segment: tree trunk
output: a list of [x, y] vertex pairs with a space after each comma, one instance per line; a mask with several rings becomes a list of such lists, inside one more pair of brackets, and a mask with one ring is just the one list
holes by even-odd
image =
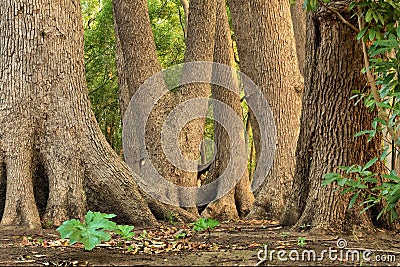
[[293, 26], [296, 42], [296, 48], [299, 68], [302, 75], [304, 75], [305, 62], [306, 50], [306, 12], [303, 8], [303, 1], [297, 0], [295, 4], [291, 5], [291, 13]]
[[[303, 87], [301, 74], [299, 70], [295, 46], [295, 39], [291, 19], [289, 2], [285, 0], [273, 1], [254, 0], [250, 1], [253, 35], [251, 62], [246, 64], [254, 64], [255, 75], [250, 77], [260, 87], [272, 110], [277, 131], [277, 144], [273, 166], [264, 183], [261, 187], [252, 210], [247, 218], [279, 218], [285, 204], [295, 171], [295, 152], [299, 129], [299, 123], [301, 108], [301, 99], [299, 95]], [[257, 162], [261, 166], [264, 162]], [[263, 143], [267, 140], [259, 140]]]
[[[191, 0], [189, 7], [189, 18], [187, 32], [185, 62], [202, 61], [213, 62], [214, 39], [216, 15], [216, 0], [205, 1], [197, 0]], [[179, 133], [179, 139], [176, 144], [180, 147], [181, 154], [188, 164], [193, 167], [190, 162], [198, 162], [200, 155], [200, 144], [204, 136], [205, 117], [208, 109], [208, 105], [204, 105], [200, 102], [187, 111], [181, 112], [201, 114], [199, 118], [194, 118], [183, 127]], [[181, 86], [178, 90], [174, 91], [170, 107], [177, 108], [179, 104], [192, 99], [208, 98], [211, 93], [211, 85], [202, 83], [192, 83]], [[163, 165], [161, 171], [162, 175], [168, 180], [179, 186], [190, 187], [197, 187], [197, 172], [184, 170], [171, 165]], [[182, 81], [191, 79], [190, 67], [184, 65], [182, 71]], [[198, 214], [197, 208], [195, 207], [196, 200], [196, 196], [188, 196], [194, 206], [186, 208], [193, 213]], [[171, 129], [179, 130], [178, 121], [170, 121], [170, 123], [177, 125], [171, 125]], [[178, 202], [183, 205], [181, 197], [183, 193], [178, 191]], [[210, 69], [206, 71], [211, 74], [212, 70]]]
[[[380, 151], [380, 141], [375, 139], [368, 143], [365, 138], [357, 138], [353, 137], [355, 133], [370, 128], [373, 114], [361, 104], [354, 106], [354, 102], [350, 100], [353, 90], [363, 91], [366, 83], [361, 71], [363, 64], [363, 57], [361, 47], [355, 38], [356, 33], [325, 8], [319, 8], [318, 12], [309, 14], [307, 20], [307, 52], [305, 75], [305, 83], [299, 140], [296, 152], [297, 161], [292, 193], [290, 197], [281, 221], [284, 225], [309, 226], [316, 230], [329, 230], [338, 231], [351, 230], [355, 227], [368, 228], [371, 224], [366, 214], [360, 215], [358, 209], [347, 210], [349, 199], [348, 195], [341, 196], [334, 192], [333, 186], [325, 187], [321, 185], [323, 175], [330, 172], [334, 171], [336, 166], [349, 166], [355, 164], [363, 165]], [[347, 5], [337, 5], [338, 10], [346, 19], [350, 20], [350, 15], [347, 9]]]
[[184, 11], [185, 22], [184, 33], [185, 41], [187, 37], [187, 29], [189, 17], [189, 4], [188, 0], [180, 0], [182, 6]]
[[125, 0], [113, 0], [116, 39], [118, 40], [117, 45], [117, 61], [120, 91], [120, 106], [122, 118], [126, 110], [132, 97], [139, 87], [149, 78], [158, 72], [162, 70], [161, 66], [158, 59], [149, 17], [147, 4], [146, 0], [131, 1]]
[[[120, 94], [120, 108], [123, 117], [132, 98], [143, 83], [152, 76], [161, 71], [161, 66], [157, 57], [156, 48], [151, 28], [146, 0], [136, 1], [118, 0], [114, 0], [114, 11], [115, 27], [117, 50], [117, 65], [119, 78]], [[124, 129], [128, 128], [131, 132], [131, 138], [128, 143], [129, 147], [125, 147], [125, 155], [128, 155], [127, 161], [133, 171], [142, 177], [144, 175], [141, 167], [142, 155], [148, 150], [153, 164], [161, 174], [168, 162], [162, 149], [161, 140], [161, 128], [166, 117], [171, 110], [170, 106], [172, 94], [167, 94], [155, 104], [149, 118], [144, 118], [142, 112], [147, 103], [145, 99], [136, 106], [133, 113], [135, 125], [123, 125]], [[142, 192], [153, 214], [159, 219], [164, 219], [172, 214], [186, 221], [192, 221], [196, 219], [196, 216], [191, 215], [182, 209], [161, 203], [145, 192]], [[166, 88], [164, 81], [160, 80], [158, 86], [154, 91]], [[146, 125], [147, 122], [145, 135], [139, 131], [141, 125]], [[146, 148], [140, 145], [142, 139], [146, 140]], [[155, 92], [148, 91], [148, 98]]]
[[[252, 25], [253, 25], [251, 12], [250, 1], [242, 0], [228, 0], [234, 31], [234, 35], [238, 51], [240, 71], [248, 76], [252, 79], [258, 75], [253, 59], [254, 50], [255, 46], [254, 42]], [[258, 122], [250, 109], [249, 114], [249, 118], [252, 129], [254, 144], [256, 155], [256, 163], [261, 150], [261, 137]]]
[[[240, 181], [235, 188], [223, 197], [209, 204], [202, 213], [202, 216], [216, 218], [222, 221], [229, 220], [238, 219], [239, 215], [246, 215], [249, 211], [254, 201], [254, 197], [250, 189], [250, 183], [247, 168], [244, 174], [239, 173], [235, 174], [242, 176], [237, 178], [231, 176], [231, 179], [236, 179]], [[228, 114], [224, 114], [223, 110], [219, 110], [219, 105], [214, 105], [213, 111], [216, 121], [214, 125], [214, 139], [217, 149], [216, 156], [206, 180], [208, 182], [216, 181], [225, 170], [230, 159], [233, 155], [228, 134], [224, 128], [219, 122], [224, 122], [231, 119]], [[231, 36], [226, 6], [224, 0], [217, 0], [217, 18], [214, 49], [214, 62], [221, 63], [232, 67], [234, 62]], [[212, 86], [212, 94], [213, 98], [227, 104], [230, 108], [234, 110], [242, 122], [243, 116], [240, 100], [240, 92], [234, 72], [227, 74], [236, 81], [234, 88], [236, 92], [233, 92], [228, 89], [215, 85]], [[245, 146], [244, 131], [240, 135]]]
[[[151, 163], [162, 177], [169, 181], [182, 186], [197, 186], [197, 173], [187, 172], [176, 167], [166, 156], [161, 138], [164, 124], [170, 112], [181, 103], [188, 99], [199, 97], [208, 97], [210, 93], [210, 86], [202, 84], [185, 85], [183, 88], [173, 92], [168, 92], [155, 103], [149, 118], [143, 118], [140, 106], [132, 107], [131, 114], [135, 116], [135, 125], [124, 125], [124, 127], [132, 127], [134, 131], [133, 138], [130, 142], [129, 160], [133, 171], [141, 175], [146, 170], [142, 170], [142, 157], [146, 149], [151, 158]], [[152, 37], [146, 1], [136, 2], [117, 0], [115, 4], [115, 17], [118, 36], [120, 44], [120, 62], [118, 66], [120, 73], [124, 72], [125, 79], [121, 81], [121, 111], [125, 112], [131, 98], [136, 92], [141, 84], [153, 75], [162, 69], [157, 59], [154, 41]], [[189, 61], [201, 60], [206, 61], [212, 61], [215, 24], [215, 0], [203, 4], [192, 0], [190, 5], [186, 55], [184, 60]], [[199, 144], [202, 139], [204, 131], [204, 118], [190, 122], [181, 132], [180, 143], [183, 155], [189, 160], [198, 159], [199, 155]], [[162, 192], [172, 198], [177, 197], [177, 192], [164, 187], [167, 192]], [[139, 129], [142, 124], [146, 125], [146, 136], [141, 136]], [[154, 91], [166, 88], [164, 82], [160, 80]], [[141, 146], [142, 137], [146, 142], [146, 147]], [[129, 90], [124, 90], [123, 85], [129, 85]], [[146, 105], [146, 99], [143, 99], [143, 110]], [[207, 106], [199, 108], [204, 110], [206, 115]], [[193, 213], [197, 214], [197, 209], [193, 208]], [[149, 99], [153, 93], [153, 92], [149, 92]]]
[[[5, 169], [6, 185], [5, 202], [2, 214], [1, 226], [19, 225], [32, 228], [41, 228], [40, 217], [56, 226], [73, 217], [82, 219], [88, 208], [99, 211], [118, 214], [117, 220], [138, 224], [154, 224], [155, 220], [132, 178], [129, 170], [107, 143], [99, 128], [92, 112], [85, 83], [83, 55], [83, 31], [80, 4], [78, 0], [53, 2], [40, 0], [33, 3], [28, 1], [1, 1], [0, 6], [0, 70], [2, 77], [0, 84], [0, 166]], [[35, 204], [34, 190], [37, 197], [47, 192], [38, 191], [45, 183], [49, 197], [38, 197]], [[37, 203], [44, 214], [39, 214]], [[42, 204], [38, 199], [45, 199]]]

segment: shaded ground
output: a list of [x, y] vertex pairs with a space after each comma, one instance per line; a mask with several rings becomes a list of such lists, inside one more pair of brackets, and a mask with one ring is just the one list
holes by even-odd
[[[288, 228], [282, 228], [272, 222], [262, 221], [253, 221], [249, 222], [223, 223], [210, 233], [194, 234], [187, 225], [161, 225], [157, 228], [135, 229], [136, 237], [130, 242], [126, 243], [122, 240], [115, 238], [89, 252], [84, 250], [81, 244], [69, 246], [67, 240], [60, 240], [57, 232], [53, 230], [44, 230], [42, 234], [37, 234], [12, 230], [0, 230], [0, 265], [15, 266], [102, 266], [153, 265], [179, 266], [196, 265], [218, 266], [225, 265], [232, 266], [257, 265], [336, 265], [340, 266], [349, 265], [370, 266], [383, 265], [400, 266], [400, 234], [391, 232], [378, 231], [374, 234], [366, 236], [356, 235], [339, 236], [311, 235], [305, 232], [293, 232]], [[186, 233], [186, 238], [177, 238], [181, 234]]]

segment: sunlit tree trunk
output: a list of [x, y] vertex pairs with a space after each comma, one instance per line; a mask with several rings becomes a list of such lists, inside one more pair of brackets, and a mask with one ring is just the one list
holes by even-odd
[[[214, 202], [210, 203], [202, 213], [202, 216], [206, 216], [223, 220], [228, 220], [237, 219], [239, 215], [246, 215], [249, 211], [254, 201], [254, 197], [250, 189], [250, 183], [247, 168], [244, 174], [238, 173], [236, 174], [242, 176], [237, 178], [240, 182], [237, 184], [236, 189], [232, 189], [227, 195]], [[232, 119], [215, 105], [213, 109], [214, 116], [217, 120], [214, 125], [214, 138], [217, 148], [216, 157], [210, 169], [207, 179], [208, 182], [216, 180], [225, 170], [229, 162], [231, 156], [235, 157], [235, 151], [231, 151], [230, 141], [227, 132], [219, 122], [225, 122]], [[214, 62], [221, 63], [232, 67], [234, 63], [231, 35], [226, 7], [224, 0], [217, 0], [217, 18], [214, 51]], [[236, 112], [237, 116], [243, 121], [243, 115], [239, 96], [240, 90], [236, 81], [235, 88], [235, 93], [225, 88], [214, 85], [212, 88], [212, 98], [225, 103]], [[232, 79], [236, 79], [234, 71], [230, 75]], [[244, 131], [240, 135], [244, 144]], [[235, 176], [230, 178], [236, 180]]]
[[296, 47], [298, 62], [299, 67], [302, 75], [304, 75], [305, 61], [306, 49], [306, 12], [303, 8], [303, 1], [297, 0], [295, 4], [291, 5], [291, 13], [294, 31], [296, 42]]
[[[185, 62], [202, 61], [213, 62], [214, 39], [216, 20], [216, 0], [205, 1], [197, 0], [191, 0], [189, 7], [189, 17], [187, 29], [186, 49], [185, 56]], [[185, 125], [179, 135], [179, 143], [182, 154], [185, 159], [191, 161], [198, 160], [200, 156], [200, 144], [204, 136], [205, 117], [209, 106], [197, 105], [198, 113], [202, 114], [203, 118], [194, 119]], [[182, 86], [174, 93], [174, 107], [181, 103], [191, 99], [202, 98], [208, 98], [211, 93], [211, 85], [202, 83], [193, 83]], [[188, 187], [197, 187], [197, 173], [175, 169], [171, 178], [171, 173], [166, 173], [175, 184]], [[197, 214], [198, 212], [196, 207], [192, 207], [187, 209]], [[189, 196], [194, 200], [197, 196]], [[185, 73], [185, 67], [183, 67], [183, 73]]]
[[[126, 112], [131, 99], [145, 81], [157, 73], [161, 71], [161, 66], [157, 56], [156, 48], [151, 28], [147, 4], [146, 0], [135, 1], [125, 0], [114, 0], [113, 3], [117, 49], [117, 64], [120, 90], [119, 95], [121, 112], [123, 117]], [[152, 163], [160, 174], [165, 177], [170, 170], [171, 165], [165, 155], [161, 142], [161, 134], [163, 123], [166, 117], [171, 110], [173, 99], [173, 95], [168, 93], [154, 105], [154, 107], [147, 121], [143, 118], [142, 114], [135, 113], [130, 115], [134, 116], [135, 123], [129, 126], [133, 132], [132, 138], [129, 143], [131, 153], [129, 154], [132, 171], [142, 176], [141, 164], [142, 156], [145, 152], [140, 145], [141, 140], [145, 139], [146, 143], [146, 148], [151, 158]], [[161, 203], [152, 197], [143, 192], [144, 195], [154, 215], [159, 219], [163, 219], [172, 214], [186, 220], [194, 220], [196, 217], [182, 209]], [[142, 99], [135, 108], [139, 113], [144, 110], [146, 99]], [[146, 124], [146, 128], [145, 137], [140, 131], [141, 123]], [[165, 87], [164, 81], [160, 81], [159, 86]], [[153, 93], [149, 91], [149, 96]]]
[[78, 0], [50, 2], [43, 0], [35, 1], [0, 1], [0, 135], [1, 200], [6, 202], [0, 202], [1, 226], [18, 225], [33, 228], [41, 228], [41, 216], [46, 222], [58, 225], [70, 218], [82, 219], [87, 209], [118, 214], [117, 220], [137, 224], [154, 224], [155, 220], [132, 178], [128, 168], [113, 151], [102, 134], [92, 112], [85, 83], [83, 51], [83, 32], [80, 3]]
[[[279, 218], [285, 204], [295, 171], [295, 149], [298, 136], [301, 105], [300, 93], [303, 86], [302, 79], [299, 69], [295, 46], [295, 40], [290, 12], [289, 0], [269, 1], [255, 0], [250, 2], [251, 30], [252, 41], [249, 48], [251, 53], [246, 64], [253, 64], [254, 73], [249, 73], [253, 81], [260, 87], [272, 110], [277, 131], [277, 145], [273, 166], [256, 196], [256, 201], [248, 218]], [[233, 20], [242, 18], [233, 16]], [[259, 140], [264, 143], [267, 140]], [[247, 60], [243, 58], [239, 61]], [[264, 153], [260, 151], [256, 153]]]
[[[235, 39], [239, 57], [239, 63], [240, 71], [252, 79], [257, 76], [256, 66], [253, 61], [253, 55], [255, 47], [253, 35], [252, 19], [250, 2], [245, 0], [228, 0], [228, 2], [234, 30], [234, 37]], [[251, 125], [254, 143], [256, 159], [261, 151], [260, 132], [257, 120], [251, 110], [249, 112], [249, 118]]]

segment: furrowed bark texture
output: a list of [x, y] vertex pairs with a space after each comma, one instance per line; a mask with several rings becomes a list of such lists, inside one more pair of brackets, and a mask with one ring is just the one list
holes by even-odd
[[[325, 187], [321, 185], [323, 175], [333, 171], [336, 166], [350, 166], [354, 164], [363, 165], [378, 154], [380, 147], [380, 141], [378, 137], [367, 144], [365, 137], [353, 137], [355, 133], [370, 128], [374, 115], [360, 103], [356, 107], [350, 98], [353, 90], [364, 90], [366, 82], [361, 73], [363, 62], [362, 50], [360, 44], [356, 41], [354, 31], [342, 22], [332, 13], [321, 7], [318, 12], [309, 14], [307, 20], [307, 51], [305, 75], [305, 86], [301, 122], [301, 129], [296, 153], [297, 161], [292, 193], [289, 198], [281, 222], [285, 225], [293, 225], [297, 227], [308, 225], [314, 230], [342, 231], [371, 228], [371, 222], [366, 214], [360, 215], [358, 209], [347, 210], [349, 199], [348, 194], [341, 196], [335, 192], [332, 186]], [[344, 17], [350, 20], [350, 15], [347, 10], [347, 5], [343, 5], [344, 1], [336, 1], [333, 6], [339, 10]]]
[[[222, 221], [227, 220], [238, 219], [239, 215], [246, 215], [249, 211], [254, 201], [254, 197], [251, 191], [247, 167], [246, 171], [242, 174], [237, 173], [236, 175], [240, 175], [239, 181], [235, 189], [232, 189], [228, 194], [214, 202], [210, 203], [202, 213], [202, 216], [216, 218]], [[214, 51], [214, 62], [221, 63], [232, 67], [234, 63], [231, 35], [226, 7], [224, 0], [217, 0], [217, 18]], [[207, 176], [206, 182], [210, 182], [216, 180], [224, 171], [231, 157], [235, 156], [235, 151], [231, 151], [230, 139], [226, 131], [221, 124], [216, 122], [214, 125], [214, 138], [217, 148], [216, 157]], [[242, 122], [243, 120], [243, 115], [239, 97], [240, 90], [238, 86], [234, 72], [227, 74], [234, 79], [234, 85], [235, 93], [228, 89], [214, 85], [212, 87], [212, 98], [227, 104], [230, 108], [234, 110]], [[216, 120], [223, 123], [228, 120], [232, 119], [220, 109], [218, 105], [214, 105], [213, 110], [214, 116]], [[244, 146], [244, 131], [240, 135]], [[230, 178], [237, 180], [234, 176]]]
[[[250, 2], [253, 35], [251, 63], [246, 64], [254, 64], [255, 76], [250, 77], [260, 88], [272, 110], [277, 131], [277, 144], [273, 166], [256, 196], [256, 201], [248, 218], [267, 218], [275, 219], [280, 217], [289, 192], [295, 171], [295, 152], [299, 129], [299, 123], [301, 108], [301, 102], [300, 93], [303, 87], [302, 78], [299, 70], [295, 44], [295, 39], [291, 19], [289, 2], [285, 0], [273, 1], [254, 0]], [[259, 140], [262, 142], [267, 140]]]
[[[91, 109], [85, 82], [83, 55], [83, 32], [80, 3], [78, 0], [52, 2], [43, 0], [27, 1], [1, 1], [0, 6], [0, 84], [0, 164], [2, 171], [0, 199], [4, 199], [1, 226], [19, 225], [32, 228], [40, 228], [40, 218], [57, 225], [70, 218], [82, 218], [88, 208], [99, 211], [118, 214], [118, 220], [138, 224], [154, 224], [155, 220], [138, 190], [127, 167], [112, 150], [99, 129]], [[33, 192], [41, 188], [40, 183], [48, 183], [47, 192]], [[36, 205], [37, 201], [39, 205], [39, 211]]]
[[[157, 57], [156, 49], [151, 28], [146, 0], [135, 1], [121, 0], [114, 0], [114, 12], [115, 28], [117, 44], [117, 64], [119, 79], [120, 93], [119, 93], [121, 113], [124, 115], [132, 98], [143, 83], [157, 73], [161, 71], [161, 66]], [[154, 165], [161, 175], [168, 172], [164, 169], [170, 165], [164, 153], [161, 143], [161, 132], [164, 120], [168, 114], [172, 109], [172, 94], [168, 93], [155, 104], [147, 121], [138, 113], [143, 111], [148, 99], [141, 99], [134, 108], [135, 112], [131, 115], [137, 117], [133, 118], [136, 124], [129, 126], [133, 132], [129, 145], [132, 153], [129, 153], [132, 171], [142, 176], [141, 164], [142, 156], [145, 152], [140, 147], [140, 140], [146, 139], [146, 148]], [[146, 199], [153, 214], [159, 219], [165, 219], [172, 214], [180, 218], [185, 221], [192, 221], [197, 217], [187, 213], [185, 210], [167, 205], [142, 192]], [[154, 91], [167, 87], [162, 79], [157, 84], [158, 88], [154, 88]], [[138, 130], [141, 123], [146, 124], [145, 136]], [[153, 93], [149, 91], [149, 96]]]
[[[187, 32], [185, 62], [202, 61], [213, 62], [214, 39], [216, 19], [216, 0], [205, 1], [195, 0], [191, 0], [189, 7], [189, 18]], [[191, 108], [196, 109], [203, 118], [196, 118], [189, 122], [184, 126], [179, 134], [179, 145], [183, 156], [186, 160], [193, 161], [198, 160], [200, 156], [199, 145], [203, 139], [204, 135], [205, 116], [208, 110], [208, 105], [196, 105]], [[209, 84], [197, 83], [192, 83], [181, 86], [178, 90], [174, 92], [173, 105], [175, 108], [180, 104], [191, 99], [202, 98], [208, 98], [211, 93], [211, 87]], [[197, 187], [197, 172], [185, 171], [174, 167], [172, 171], [164, 172], [168, 179], [178, 185], [189, 187]], [[197, 207], [189, 207], [188, 210], [198, 215]], [[183, 75], [191, 75], [186, 71], [184, 66], [182, 71]], [[194, 200], [197, 196], [188, 196]]]
[[303, 1], [296, 1], [296, 3], [291, 6], [291, 13], [293, 26], [296, 42], [296, 49], [298, 61], [299, 68], [302, 75], [304, 75], [305, 62], [306, 50], [306, 12], [303, 8]]

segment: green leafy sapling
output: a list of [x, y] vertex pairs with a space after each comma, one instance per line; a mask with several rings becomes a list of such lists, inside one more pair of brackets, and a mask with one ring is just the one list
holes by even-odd
[[208, 232], [208, 238], [210, 238], [210, 229], [213, 229], [219, 225], [220, 223], [216, 220], [209, 218], [200, 218], [195, 222], [191, 224], [192, 226], [192, 228], [196, 233], [206, 231]]
[[208, 231], [211, 229], [213, 229], [220, 224], [219, 222], [210, 218], [200, 218], [195, 222], [190, 225], [192, 225], [192, 229], [197, 232]]
[[141, 234], [140, 233], [139, 238], [144, 239], [148, 238], [147, 237], [147, 231], [145, 230], [143, 230]]
[[136, 234], [133, 232], [134, 226], [128, 225], [117, 225], [117, 227], [115, 231], [115, 233], [121, 236], [121, 238], [125, 240], [126, 241], [130, 240]]
[[69, 238], [71, 246], [77, 242], [83, 243], [85, 250], [92, 250], [95, 246], [99, 244], [103, 241], [109, 241], [111, 238], [110, 234], [105, 231], [114, 231], [117, 227], [116, 223], [108, 220], [115, 217], [115, 214], [104, 214], [104, 213], [88, 211], [85, 217], [84, 223], [80, 222], [79, 220], [73, 219], [66, 221], [56, 230], [60, 232], [61, 238]]
[[306, 237], [298, 237], [297, 247], [298, 246], [303, 247], [307, 244], [306, 241]]

